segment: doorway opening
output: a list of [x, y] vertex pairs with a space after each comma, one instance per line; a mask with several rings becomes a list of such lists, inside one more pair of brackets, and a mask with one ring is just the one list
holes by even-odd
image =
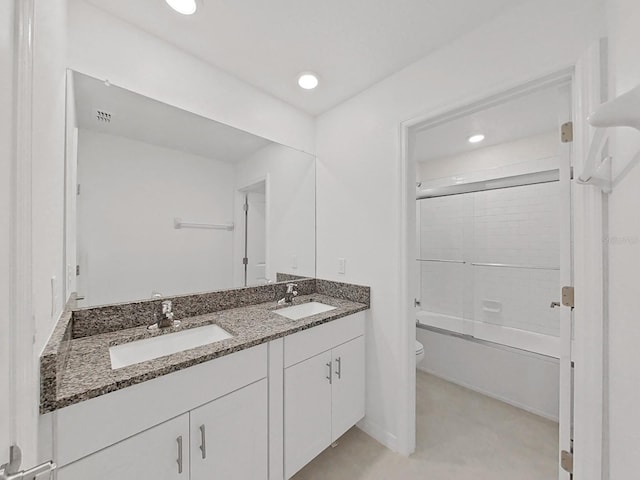
[[[483, 451], [488, 437], [510, 438], [506, 444], [493, 446], [506, 449], [497, 456], [512, 457], [519, 448], [531, 447], [537, 455], [523, 456], [519, 468], [542, 469], [557, 478], [569, 478], [559, 467], [559, 452], [571, 444], [572, 431], [571, 338], [571, 310], [560, 305], [561, 286], [572, 284], [571, 158], [570, 123], [572, 116], [572, 73], [566, 72], [412, 124], [406, 131], [406, 153], [410, 165], [415, 165], [415, 225], [409, 225], [407, 235], [415, 235], [415, 260], [410, 291], [414, 293], [416, 307], [411, 319], [416, 323], [417, 395], [416, 451], [438, 456], [425, 425], [438, 408], [455, 419], [455, 412], [445, 412], [456, 400], [446, 396], [460, 387], [477, 392], [469, 395], [479, 429], [466, 429], [466, 437], [477, 435], [476, 441], [456, 447], [462, 460], [472, 458], [479, 468], [492, 457]], [[500, 433], [501, 424], [480, 421], [486, 396], [515, 407], [510, 427]], [[517, 433], [532, 418], [540, 420], [535, 428], [545, 432], [531, 445], [532, 437], [519, 437]], [[423, 394], [432, 387], [443, 395]], [[521, 472], [511, 472], [519, 478], [528, 478]], [[440, 427], [456, 429], [455, 422]]]
[[260, 285], [268, 283], [267, 270], [267, 211], [266, 178], [240, 190], [242, 201], [242, 214], [243, 218], [241, 235], [242, 241], [242, 268], [243, 286], [249, 286]]

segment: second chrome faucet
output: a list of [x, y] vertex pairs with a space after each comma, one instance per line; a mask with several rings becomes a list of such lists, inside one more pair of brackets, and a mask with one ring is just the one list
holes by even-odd
[[153, 330], [166, 328], [179, 326], [181, 322], [178, 320], [174, 320], [174, 314], [172, 308], [172, 300], [164, 300], [158, 307], [157, 311], [154, 314], [154, 323], [146, 328]]
[[278, 302], [279, 305], [286, 304], [284, 303], [289, 304], [293, 302], [293, 298], [298, 295], [298, 293], [296, 289], [298, 284], [290, 283], [288, 284], [287, 285], [287, 289], [285, 293], [284, 298], [280, 299]]

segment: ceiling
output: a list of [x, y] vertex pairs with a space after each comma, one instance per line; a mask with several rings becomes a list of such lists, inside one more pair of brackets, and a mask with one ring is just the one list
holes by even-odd
[[[432, 128], [416, 131], [414, 142], [414, 155], [417, 162], [424, 162], [436, 160], [471, 151], [517, 140], [552, 131], [558, 128], [558, 109], [561, 93], [556, 85], [498, 104], [486, 109], [443, 123]], [[470, 136], [481, 133], [486, 137], [483, 142], [472, 144], [467, 141]]]
[[[313, 115], [322, 113], [442, 46], [485, 23], [522, 0], [218, 0], [198, 0], [199, 8], [195, 15], [181, 16], [169, 8], [163, 0], [86, 0], [92, 4], [224, 70], [270, 94]], [[311, 70], [320, 76], [320, 85], [315, 91], [304, 91], [296, 85], [298, 73]]]
[[[231, 162], [241, 159], [272, 143], [271, 141], [141, 95], [119, 87], [106, 85], [103, 81], [78, 73], [74, 71], [74, 87], [76, 102], [76, 110], [79, 127], [101, 133], [124, 137], [143, 142], [222, 161]], [[97, 119], [97, 109], [111, 115], [111, 121], [107, 123]]]

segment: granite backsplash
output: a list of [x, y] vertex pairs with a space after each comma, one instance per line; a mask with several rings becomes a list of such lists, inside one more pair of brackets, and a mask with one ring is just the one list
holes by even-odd
[[174, 319], [178, 320], [225, 310], [273, 301], [284, 297], [288, 282], [295, 281], [299, 296], [317, 293], [365, 304], [370, 307], [370, 287], [303, 277], [294, 278], [288, 274], [278, 274], [277, 278], [287, 278], [278, 283], [195, 294], [175, 296], [125, 303], [85, 308], [71, 308], [72, 315], [68, 322], [71, 332], [71, 338], [79, 338], [152, 324], [154, 316], [163, 300], [171, 300], [173, 304]]

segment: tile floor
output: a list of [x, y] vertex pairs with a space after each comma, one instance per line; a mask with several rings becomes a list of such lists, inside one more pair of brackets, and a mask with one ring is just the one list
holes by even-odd
[[409, 458], [393, 453], [355, 427], [340, 438], [337, 448], [328, 448], [295, 476], [294, 480], [540, 480], [557, 480], [558, 425], [553, 422], [422, 372], [417, 372], [417, 451]]

